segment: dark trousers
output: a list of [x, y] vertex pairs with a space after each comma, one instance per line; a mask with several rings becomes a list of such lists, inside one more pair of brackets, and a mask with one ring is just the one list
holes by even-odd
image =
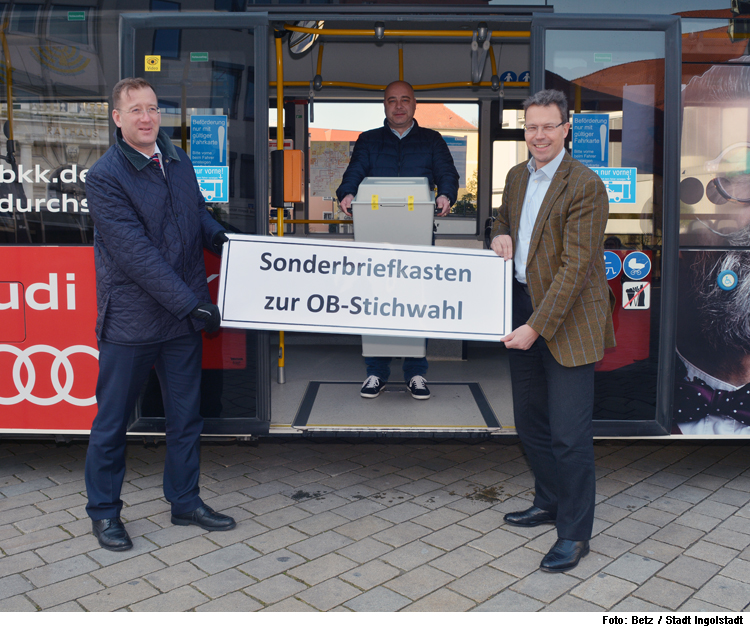
[[[392, 358], [372, 356], [373, 357], [365, 357], [365, 361], [367, 370], [367, 376], [374, 375], [387, 382], [390, 375], [390, 365]], [[416, 358], [412, 357], [405, 357], [403, 363], [403, 368], [404, 378], [407, 383], [416, 375], [426, 376], [428, 368], [427, 357]]]
[[[590, 540], [592, 531], [595, 502], [595, 476], [593, 438], [594, 363], [570, 368], [560, 365], [551, 354], [541, 335], [528, 351], [510, 349], [509, 356], [516, 428], [535, 477], [535, 506], [557, 514], [556, 526], [559, 538], [570, 540]], [[533, 312], [530, 297], [516, 281], [514, 288], [513, 329], [524, 324]]]
[[164, 494], [172, 507], [172, 513], [179, 514], [194, 510], [203, 504], [199, 496], [200, 435], [203, 428], [203, 420], [199, 413], [200, 401], [202, 339], [199, 332], [161, 343], [145, 345], [121, 345], [100, 341], [99, 346], [99, 373], [96, 391], [98, 411], [92, 425], [86, 460], [85, 477], [88, 497], [87, 512], [93, 520], [118, 517], [123, 505], [120, 495], [125, 472], [126, 432], [128, 421], [151, 368], [155, 367], [161, 387], [166, 419], [166, 455], [163, 479]]

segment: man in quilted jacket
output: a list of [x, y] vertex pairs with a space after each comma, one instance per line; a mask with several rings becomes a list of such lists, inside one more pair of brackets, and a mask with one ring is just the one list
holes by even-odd
[[[385, 88], [384, 99], [385, 121], [383, 127], [364, 132], [358, 137], [350, 161], [337, 192], [341, 210], [351, 216], [351, 204], [363, 179], [367, 177], [428, 177], [430, 187], [437, 190], [436, 205], [439, 209], [437, 216], [446, 216], [457, 199], [459, 176], [446, 142], [438, 132], [419, 126], [415, 118], [416, 102], [412, 85], [402, 81], [394, 81]], [[379, 357], [366, 357], [367, 377], [361, 389], [361, 397], [366, 398], [376, 398], [382, 393], [389, 378], [391, 358]], [[403, 370], [406, 383], [414, 399], [425, 400], [431, 397], [425, 378], [428, 367], [427, 358], [417, 358], [404, 358]]]
[[212, 333], [220, 327], [219, 309], [210, 302], [203, 256], [203, 246], [218, 252], [226, 238], [222, 226], [208, 214], [190, 160], [160, 129], [161, 118], [156, 95], [150, 84], [139, 77], [121, 80], [113, 89], [113, 119], [117, 127], [115, 144], [95, 163], [87, 175], [87, 197], [95, 226], [94, 243], [97, 283], [99, 370], [96, 393], [99, 410], [91, 428], [85, 473], [88, 497], [87, 512], [93, 522], [92, 531], [104, 549], [123, 552], [133, 546], [120, 518], [123, 503], [120, 496], [125, 471], [126, 429], [138, 396], [153, 366], [159, 379], [165, 409], [167, 448], [163, 481], [164, 495], [171, 504], [171, 523], [178, 525], [196, 525], [210, 531], [233, 529], [235, 520], [212, 510], [199, 497], [199, 452], [203, 418], [199, 415], [202, 348], [201, 329]]

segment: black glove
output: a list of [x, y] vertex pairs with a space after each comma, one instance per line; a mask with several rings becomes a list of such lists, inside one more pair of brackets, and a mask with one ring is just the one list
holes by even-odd
[[212, 333], [218, 330], [220, 327], [221, 318], [219, 309], [216, 305], [209, 303], [203, 303], [196, 306], [189, 314], [194, 318], [204, 321], [205, 324], [204, 329], [207, 333]]
[[222, 245], [228, 241], [228, 237], [224, 231], [217, 231], [212, 238], [212, 245], [216, 253], [221, 253], [222, 249]]

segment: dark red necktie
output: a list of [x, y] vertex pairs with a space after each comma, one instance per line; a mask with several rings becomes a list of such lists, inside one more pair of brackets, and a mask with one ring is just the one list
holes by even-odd
[[159, 159], [158, 154], [155, 154], [151, 156], [150, 160], [154, 163], [155, 163], [158, 168], [161, 169], [161, 163]]

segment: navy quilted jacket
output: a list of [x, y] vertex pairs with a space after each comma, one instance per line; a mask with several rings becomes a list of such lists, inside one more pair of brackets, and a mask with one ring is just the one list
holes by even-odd
[[169, 340], [203, 328], [203, 323], [189, 317], [189, 312], [199, 303], [210, 302], [203, 256], [203, 246], [211, 248], [215, 235], [224, 229], [207, 212], [191, 162], [183, 151], [175, 147], [164, 133], [160, 131], [157, 143], [161, 151], [166, 178], [158, 166], [124, 142], [118, 129], [117, 141], [89, 170], [86, 181], [86, 193], [95, 228], [94, 237], [98, 316], [96, 330], [99, 339], [118, 344], [145, 344]]
[[447, 145], [441, 135], [434, 130], [420, 127], [415, 119], [413, 128], [403, 139], [399, 139], [392, 131], [386, 121], [383, 127], [361, 133], [355, 145], [350, 162], [343, 176], [341, 184], [337, 190], [337, 196], [340, 201], [348, 194], [356, 195], [359, 185], [365, 177], [428, 177], [431, 189], [437, 186], [437, 196], [444, 195], [448, 197], [452, 206], [456, 202], [459, 180], [459, 176]]

